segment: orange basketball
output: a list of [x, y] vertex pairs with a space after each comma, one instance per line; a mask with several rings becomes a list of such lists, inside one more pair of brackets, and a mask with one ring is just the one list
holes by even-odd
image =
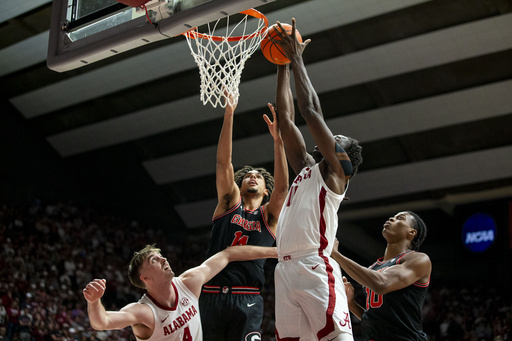
[[[271, 62], [275, 64], [282, 65], [290, 63], [290, 60], [286, 56], [280, 46], [269, 39], [270, 36], [275, 40], [281, 40], [279, 33], [275, 31], [279, 29], [278, 24], [274, 24], [268, 28], [263, 39], [260, 44], [261, 50], [264, 56]], [[292, 26], [288, 24], [281, 23], [282, 27], [286, 30], [286, 33], [290, 35], [292, 31]], [[299, 42], [302, 42], [302, 38], [300, 34], [297, 29], [295, 31], [296, 37]]]

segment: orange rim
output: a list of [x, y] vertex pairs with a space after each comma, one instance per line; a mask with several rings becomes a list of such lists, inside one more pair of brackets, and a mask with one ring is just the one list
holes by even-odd
[[225, 41], [223, 40], [232, 41], [237, 41], [242, 40], [251, 39], [255, 37], [264, 33], [268, 27], [268, 19], [260, 12], [254, 9], [249, 9], [239, 13], [249, 15], [256, 18], [263, 20], [265, 25], [263, 28], [258, 31], [251, 34], [241, 36], [229, 37], [228, 38], [220, 36], [213, 36], [193, 31], [197, 29], [196, 27], [182, 34], [192, 39], [200, 38], [205, 39], [217, 41]]

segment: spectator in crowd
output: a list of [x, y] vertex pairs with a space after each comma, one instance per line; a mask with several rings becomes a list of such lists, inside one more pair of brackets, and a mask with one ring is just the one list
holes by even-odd
[[18, 334], [20, 341], [30, 341], [32, 337], [31, 335], [32, 333], [32, 316], [28, 310], [27, 308], [23, 308], [21, 311], [19, 318], [19, 330]]
[[[88, 208], [78, 208], [67, 204], [39, 205], [35, 208], [10, 205], [0, 203], [0, 341], [7, 340], [8, 317], [7, 312], [13, 304], [20, 310], [27, 307], [32, 317], [31, 338], [35, 341], [71, 341], [79, 335], [82, 341], [135, 341], [130, 330], [100, 332], [92, 329], [87, 318], [85, 302], [81, 293], [83, 287], [93, 278], [102, 278], [117, 268], [122, 274], [131, 256], [130, 250], [139, 249], [145, 245], [156, 242], [169, 256], [169, 261], [177, 272], [181, 272], [201, 262], [208, 240], [208, 236], [187, 241], [179, 240], [180, 245], [173, 245], [162, 231], [153, 230], [151, 238], [147, 228], [127, 219], [98, 213]], [[478, 281], [432, 281], [424, 306], [424, 330], [428, 335], [430, 341], [441, 341], [448, 340], [440, 335], [440, 326], [445, 317], [451, 315], [464, 331], [464, 341], [478, 341], [477, 325], [482, 323], [486, 332], [479, 335], [497, 340], [512, 340], [512, 302], [508, 283], [488, 282], [483, 277]], [[140, 291], [132, 287], [127, 278], [118, 278], [115, 274], [109, 284], [109, 291], [103, 302], [110, 308], [119, 308], [141, 296]], [[64, 270], [65, 255], [71, 256], [76, 267], [75, 278], [65, 292], [60, 292], [61, 284], [54, 274]], [[267, 262], [266, 282], [261, 294], [266, 300], [265, 307], [273, 307], [273, 262]], [[262, 336], [262, 341], [274, 341], [274, 311], [266, 308]], [[14, 260], [16, 254], [23, 259], [24, 272], [13, 278], [16, 268]], [[68, 319], [67, 326], [57, 323], [58, 311], [65, 311]], [[19, 340], [19, 320], [15, 332], [11, 332], [11, 340]], [[105, 243], [109, 240], [114, 242], [108, 252]], [[62, 234], [57, 234], [58, 226], [64, 226]], [[355, 340], [359, 337], [354, 329]], [[106, 268], [106, 264], [111, 264], [111, 269]]]

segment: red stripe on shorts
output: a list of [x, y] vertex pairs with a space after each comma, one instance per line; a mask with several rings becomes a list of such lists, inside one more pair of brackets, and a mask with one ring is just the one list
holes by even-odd
[[275, 330], [275, 333], [277, 341], [298, 341], [301, 339], [298, 337], [290, 337], [280, 338], [279, 334], [277, 330], [277, 327]]
[[328, 276], [329, 298], [328, 305], [326, 312], [326, 324], [317, 334], [318, 340], [328, 335], [335, 330], [334, 326], [333, 315], [336, 300], [335, 287], [335, 281], [334, 277], [332, 273], [333, 269], [329, 261], [328, 257], [325, 256], [323, 252], [328, 245], [328, 242], [326, 238], [326, 223], [323, 214], [325, 207], [326, 190], [323, 186], [319, 195], [320, 213], [321, 218], [319, 222], [320, 241], [319, 256], [323, 259], [326, 266], [326, 269]]

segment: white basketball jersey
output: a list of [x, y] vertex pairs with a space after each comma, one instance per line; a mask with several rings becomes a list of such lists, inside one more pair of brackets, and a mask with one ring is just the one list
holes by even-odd
[[139, 302], [150, 306], [153, 312], [155, 319], [155, 328], [152, 336], [144, 341], [181, 341], [186, 340], [203, 341], [201, 322], [199, 311], [199, 306], [197, 297], [183, 284], [182, 280], [178, 278], [174, 278], [172, 282], [173, 289], [175, 290], [176, 298], [175, 306], [171, 308], [162, 307], [147, 294], [142, 296]]
[[276, 242], [278, 254], [280, 258], [288, 255], [306, 253], [319, 250], [328, 255], [331, 253], [338, 225], [337, 211], [346, 193], [340, 195], [335, 193], [328, 188], [323, 180], [318, 163], [310, 167], [305, 167], [296, 177], [291, 187], [279, 217], [276, 235]]

